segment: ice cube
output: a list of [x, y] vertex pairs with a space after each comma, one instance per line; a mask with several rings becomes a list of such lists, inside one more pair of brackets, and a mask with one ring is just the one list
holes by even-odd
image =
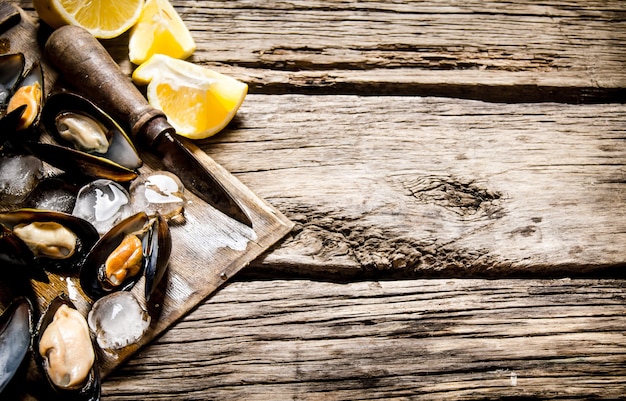
[[130, 196], [126, 189], [117, 183], [113, 181], [105, 179], [98, 179], [80, 188], [72, 214], [76, 216], [84, 219], [92, 223], [99, 233], [103, 234], [110, 230], [115, 224], [128, 217], [133, 213], [129, 203]]
[[120, 349], [135, 343], [140, 340], [148, 328], [151, 320], [148, 314], [133, 294], [127, 291], [118, 291], [104, 297], [94, 303], [91, 310], [88, 315], [88, 322], [90, 329], [95, 335], [98, 345], [105, 350], [111, 350]]
[[12, 156], [5, 156], [0, 159], [0, 204], [5, 205], [15, 205], [21, 203], [37, 185], [43, 176], [43, 163], [36, 157], [29, 155], [16, 155]]

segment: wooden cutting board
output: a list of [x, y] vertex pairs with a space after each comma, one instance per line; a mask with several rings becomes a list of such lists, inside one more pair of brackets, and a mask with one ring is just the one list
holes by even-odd
[[[242, 204], [252, 220], [252, 229], [220, 213], [188, 191], [185, 212], [186, 221], [182, 224], [171, 226], [173, 248], [165, 284], [158, 302], [149, 306], [153, 321], [148, 332], [138, 344], [114, 353], [100, 352], [98, 356], [101, 374], [105, 376], [125, 360], [217, 289], [227, 280], [289, 232], [294, 225], [284, 215], [260, 198], [193, 144], [186, 142], [199, 159], [206, 165]], [[0, 2], [0, 54], [20, 52], [25, 54], [27, 69], [36, 60], [41, 61], [45, 76], [45, 88], [48, 93], [60, 83], [55, 72], [41, 56], [46, 34], [24, 11], [9, 3]], [[88, 298], [83, 294], [76, 276], [48, 273], [49, 283], [31, 280], [33, 294], [40, 312], [57, 295], [65, 293], [85, 315], [91, 306]], [[142, 153], [144, 165], [140, 170], [141, 175], [162, 169], [158, 159]], [[0, 287], [0, 307], [4, 308], [16, 291]], [[137, 285], [132, 291], [142, 300], [141, 285]]]

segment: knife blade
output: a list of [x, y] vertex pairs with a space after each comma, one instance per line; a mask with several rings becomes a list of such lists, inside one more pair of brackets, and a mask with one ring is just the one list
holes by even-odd
[[167, 169], [178, 176], [186, 187], [211, 206], [230, 217], [252, 228], [252, 222], [238, 201], [213, 173], [180, 141], [175, 136], [175, 130], [167, 121], [165, 114], [149, 105], [145, 97], [125, 74], [100, 42], [87, 31], [80, 27], [68, 25], [57, 29], [50, 35], [45, 46], [45, 57], [55, 67], [66, 82], [89, 98], [119, 122], [125, 123], [129, 128], [132, 136], [139, 144], [149, 149], [162, 159], [163, 163]]
[[252, 223], [248, 216], [243, 211], [241, 207], [234, 199], [220, 181], [215, 178], [205, 166], [193, 154], [184, 144], [168, 131], [163, 131], [156, 139], [152, 147], [155, 151], [163, 156], [162, 162], [169, 171], [176, 171], [176, 173], [186, 187], [192, 189], [192, 191], [202, 199], [208, 199], [213, 206], [221, 212], [252, 228]]

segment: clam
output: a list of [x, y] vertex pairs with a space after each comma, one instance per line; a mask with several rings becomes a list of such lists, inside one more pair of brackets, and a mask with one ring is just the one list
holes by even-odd
[[21, 79], [13, 91], [7, 105], [7, 114], [11, 114], [15, 110], [19, 110], [20, 107], [26, 105], [25, 109], [21, 111], [21, 116], [16, 130], [25, 130], [38, 123], [42, 108], [44, 96], [44, 86], [43, 71], [39, 62], [35, 62]]
[[47, 100], [42, 112], [42, 125], [59, 143], [87, 153], [100, 156], [131, 170], [137, 169], [143, 165], [135, 147], [124, 129], [112, 118], [88, 99], [75, 93], [65, 91], [52, 94]]
[[31, 334], [33, 331], [33, 308], [31, 303], [25, 298], [19, 298], [13, 301], [0, 317], [0, 368], [0, 395], [19, 369], [23, 362], [31, 344]]
[[[32, 140], [38, 134], [38, 130], [30, 129], [38, 123], [43, 102], [44, 96], [43, 90], [44, 86], [43, 73], [39, 62], [33, 63], [29, 70], [24, 73], [25, 65], [25, 59], [23, 53], [0, 55], [0, 110], [3, 114], [0, 124], [0, 149], [7, 147], [12, 148], [20, 145], [27, 140]], [[24, 135], [24, 131], [28, 131], [28, 135]]]
[[145, 277], [145, 297], [147, 301], [163, 277], [167, 268], [171, 251], [171, 238], [166, 221], [159, 215], [151, 218], [144, 212], [139, 212], [121, 222], [100, 238], [86, 257], [80, 273], [80, 283], [84, 293], [93, 300], [97, 300], [116, 291], [129, 290], [143, 277]]
[[68, 400], [95, 401], [100, 400], [101, 386], [96, 360], [96, 356], [86, 319], [65, 296], [61, 295], [52, 301], [39, 322], [33, 347], [36, 361], [54, 394], [60, 399]]
[[41, 159], [56, 167], [69, 173], [75, 172], [89, 177], [109, 179], [120, 182], [130, 181], [137, 177], [135, 170], [141, 166], [142, 162], [132, 142], [122, 127], [114, 120], [89, 100], [77, 94], [70, 92], [58, 92], [49, 96], [41, 113], [41, 125], [55, 140], [57, 144], [43, 143], [34, 143], [28, 144], [28, 150]]
[[28, 248], [39, 265], [48, 270], [65, 270], [70, 271], [78, 269], [84, 257], [99, 238], [97, 231], [89, 222], [66, 213], [35, 209], [20, 209], [0, 214], [0, 224], [21, 240]]
[[157, 213], [151, 224], [148, 234], [144, 239], [145, 261], [144, 266], [145, 270], [144, 274], [145, 278], [145, 298], [148, 301], [163, 278], [168, 266], [171, 253], [172, 245], [171, 235], [168, 224], [164, 217]]
[[21, 53], [15, 53], [11, 54], [5, 54], [0, 57], [0, 107], [4, 110], [7, 106], [13, 92], [15, 86], [21, 77], [25, 66], [25, 56]]
[[134, 171], [102, 157], [96, 156], [67, 147], [55, 144], [35, 142], [31, 142], [25, 145], [29, 152], [43, 161], [70, 174], [78, 175], [96, 178], [110, 179], [119, 182], [130, 182], [139, 175]]

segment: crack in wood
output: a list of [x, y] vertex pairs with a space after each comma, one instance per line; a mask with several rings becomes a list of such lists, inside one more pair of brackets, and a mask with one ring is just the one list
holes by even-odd
[[489, 218], [497, 218], [502, 217], [503, 209], [501, 206], [502, 194], [483, 188], [474, 181], [462, 181], [453, 177], [441, 176], [424, 176], [401, 181], [403, 186], [418, 202], [432, 203], [452, 211], [460, 216], [469, 217], [473, 219], [485, 216]]

